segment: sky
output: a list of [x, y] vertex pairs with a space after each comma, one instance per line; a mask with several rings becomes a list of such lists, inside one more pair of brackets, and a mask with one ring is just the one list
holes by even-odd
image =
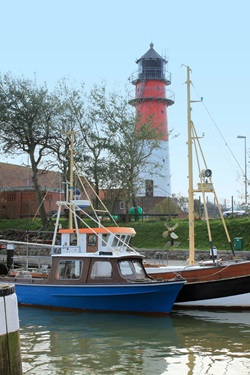
[[[250, 34], [250, 2], [246, 0], [212, 0], [208, 1], [184, 0], [159, 0], [155, 2], [147, 0], [105, 0], [87, 1], [81, 0], [0, 0], [1, 18], [0, 26], [1, 38], [1, 53], [0, 70], [1, 74], [8, 72], [17, 77], [34, 78], [34, 73], [40, 83], [46, 82], [52, 89], [59, 79], [67, 76], [74, 82], [85, 82], [87, 88], [104, 80], [112, 87], [123, 89], [137, 68], [135, 61], [148, 51], [150, 43], [154, 42], [154, 49], [168, 60], [168, 70], [171, 74], [172, 83], [169, 88], [175, 93], [175, 104], [168, 108], [168, 124], [171, 135], [169, 140], [172, 193], [184, 196], [188, 196], [187, 129], [186, 66], [192, 68], [191, 79], [192, 83], [191, 100], [198, 100], [203, 96], [203, 102], [192, 103], [192, 118], [198, 134], [208, 167], [213, 173], [213, 184], [220, 203], [230, 206], [233, 199], [236, 204], [244, 202], [245, 186], [244, 182], [245, 166], [245, 157], [250, 147], [249, 106], [250, 70], [249, 66], [250, 54], [249, 40]], [[4, 158], [2, 154], [1, 160], [21, 164], [25, 159]], [[246, 139], [237, 139], [238, 135], [246, 136]], [[194, 185], [200, 181], [194, 177]], [[133, 95], [134, 87], [131, 83], [131, 91]]]

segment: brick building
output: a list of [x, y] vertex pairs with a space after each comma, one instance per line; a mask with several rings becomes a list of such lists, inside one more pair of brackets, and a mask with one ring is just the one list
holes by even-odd
[[[32, 180], [32, 171], [30, 166], [23, 166], [6, 163], [0, 163], [0, 218], [6, 218], [15, 219], [25, 217], [32, 217], [39, 215], [38, 210], [38, 206]], [[39, 170], [39, 182], [40, 188], [44, 201], [45, 211], [49, 213], [53, 210], [57, 210], [56, 201], [60, 200], [62, 195], [61, 178], [60, 172]]]
[[[6, 163], [0, 163], [0, 218], [18, 219], [19, 218], [39, 216], [37, 201], [32, 181], [32, 171], [30, 167]], [[58, 207], [55, 202], [64, 198], [61, 172], [39, 170], [39, 184], [44, 202], [45, 211], [49, 214], [52, 211], [57, 211]], [[100, 198], [112, 214], [118, 215], [120, 217], [125, 217], [126, 213], [126, 208], [124, 200], [117, 191], [100, 190]], [[137, 205], [141, 207], [145, 215], [154, 213], [153, 209], [156, 203], [160, 203], [165, 197], [156, 197], [146, 196], [136, 198]], [[94, 194], [88, 191], [90, 199], [94, 201]], [[85, 196], [81, 199], [87, 199]]]

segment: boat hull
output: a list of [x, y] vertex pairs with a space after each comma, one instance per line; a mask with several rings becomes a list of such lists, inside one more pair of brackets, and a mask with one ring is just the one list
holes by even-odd
[[73, 309], [89, 311], [104, 311], [136, 313], [161, 314], [168, 314], [171, 310], [178, 294], [184, 284], [184, 281], [173, 281], [169, 282], [153, 282], [145, 284], [103, 285], [83, 285], [74, 286], [68, 285], [53, 285], [16, 283], [15, 286], [19, 305], [29, 305], [50, 308], [69, 309]]
[[237, 263], [229, 263], [222, 266], [208, 267], [192, 267], [184, 269], [176, 268], [175, 273], [171, 267], [171, 271], [167, 271], [167, 266], [163, 272], [163, 267], [161, 267], [157, 270], [156, 268], [150, 272], [150, 268], [146, 268], [149, 274], [155, 278], [161, 277], [163, 279], [179, 274], [187, 280], [187, 282], [183, 287], [176, 299], [175, 306], [190, 308], [195, 307], [208, 308], [246, 309], [250, 310], [250, 262], [241, 262]]
[[180, 292], [175, 302], [175, 306], [188, 307], [199, 307], [222, 308], [227, 308], [250, 309], [250, 276], [243, 277], [238, 277], [213, 281], [205, 282], [187, 283]]

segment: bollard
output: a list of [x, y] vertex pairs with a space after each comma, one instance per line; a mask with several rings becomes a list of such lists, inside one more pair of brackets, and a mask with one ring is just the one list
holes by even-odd
[[13, 284], [0, 284], [0, 375], [22, 375], [21, 347], [20, 343], [19, 320], [18, 312], [17, 297], [15, 292], [15, 288]]
[[7, 266], [9, 270], [13, 265], [14, 248], [14, 245], [10, 243], [8, 243], [7, 246]]

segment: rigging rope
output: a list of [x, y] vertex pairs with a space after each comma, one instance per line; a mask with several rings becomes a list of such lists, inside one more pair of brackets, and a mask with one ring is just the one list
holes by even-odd
[[[201, 101], [207, 113], [217, 130], [225, 144], [225, 145], [228, 149], [231, 155], [235, 161], [242, 173], [244, 174], [244, 172], [240, 164], [234, 154], [227, 142], [225, 138], [219, 128], [219, 127], [213, 118], [211, 114], [205, 104], [203, 100]], [[196, 93], [199, 98], [201, 97], [198, 92], [193, 83], [191, 83]]]

